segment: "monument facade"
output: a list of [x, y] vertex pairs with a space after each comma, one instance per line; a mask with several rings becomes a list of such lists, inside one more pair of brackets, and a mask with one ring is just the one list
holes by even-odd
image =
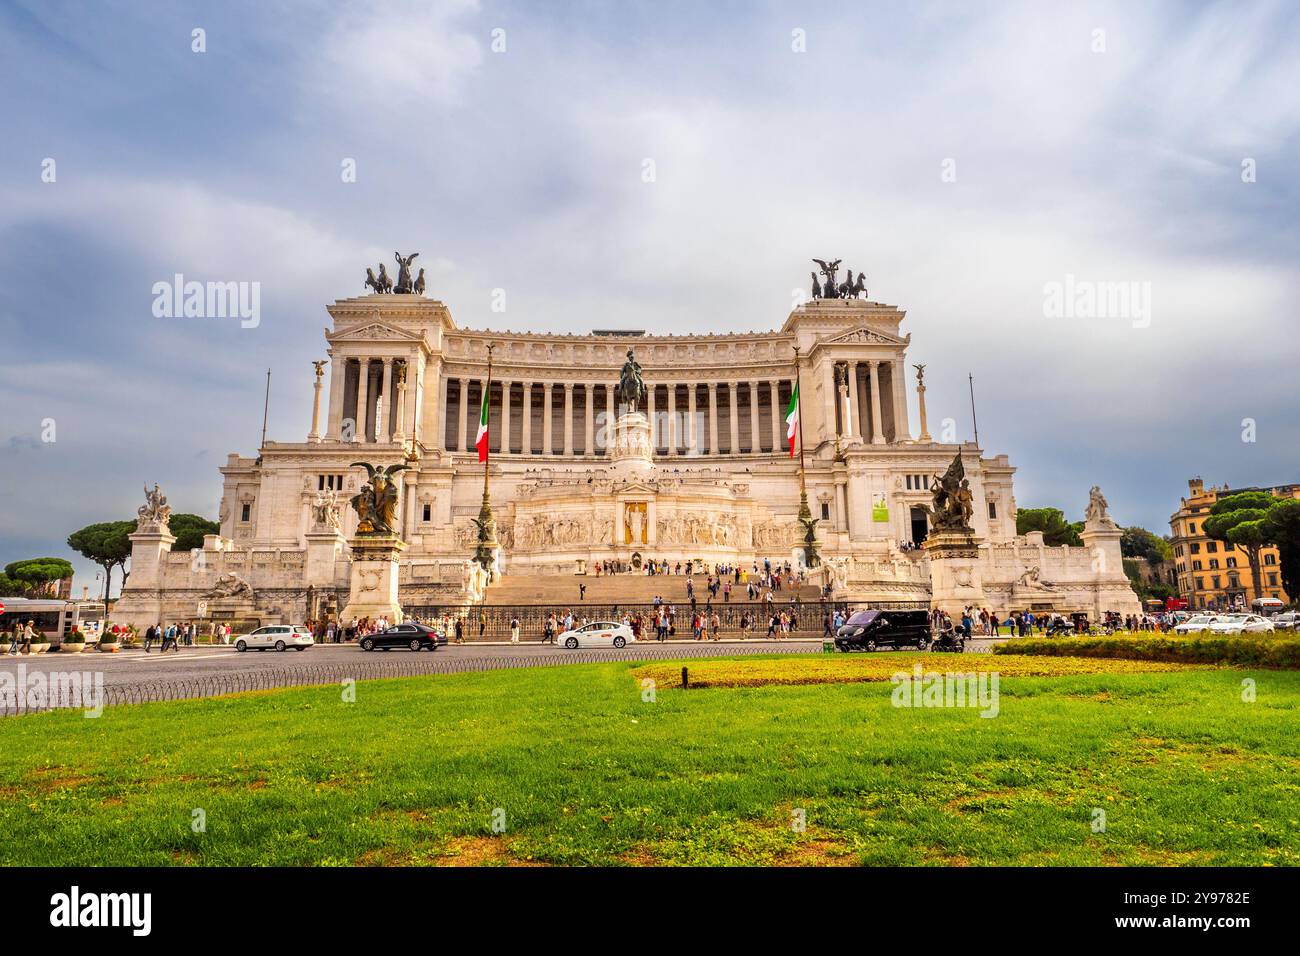
[[[366, 271], [368, 294], [331, 303], [325, 341], [327, 361], [312, 374], [312, 429], [302, 441], [267, 441], [256, 457], [231, 454], [221, 470], [220, 531], [191, 555], [170, 552], [165, 522], [142, 523], [118, 617], [140, 623], [194, 616], [197, 602], [217, 600], [218, 582], [234, 576], [248, 588], [238, 598], [264, 622], [344, 615], [369, 603], [421, 607], [490, 597], [496, 575], [573, 575], [607, 559], [635, 565], [651, 558], [741, 565], [802, 559], [807, 528], [799, 522], [802, 459], [818, 565], [813, 571], [840, 599], [982, 604], [994, 608], [1136, 611], [1138, 604], [1124, 576], [1114, 522], [1090, 513], [1084, 548], [1047, 548], [1039, 535], [1016, 536], [1012, 464], [968, 442], [935, 441], [925, 418], [923, 366], [918, 366], [918, 435], [910, 425], [905, 311], [868, 299], [863, 274], [837, 281], [839, 261], [818, 261], [811, 295], [771, 331], [711, 335], [561, 334], [475, 330], [459, 327], [446, 304], [424, 296], [424, 271], [411, 278], [411, 257], [398, 256], [398, 288], [383, 267]], [[494, 556], [490, 568], [475, 564], [487, 468], [490, 481]], [[804, 455], [792, 454], [790, 404], [797, 382]], [[486, 391], [488, 462], [481, 463], [475, 441]], [[378, 602], [359, 601], [358, 578], [373, 583]]]

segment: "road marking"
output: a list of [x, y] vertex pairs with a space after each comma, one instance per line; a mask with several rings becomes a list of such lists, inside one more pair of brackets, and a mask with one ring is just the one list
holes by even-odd
[[198, 655], [180, 655], [172, 652], [172, 657], [168, 658], [161, 654], [158, 658], [154, 658], [151, 653], [143, 657], [136, 657], [126, 658], [131, 662], [141, 663], [160, 660], [197, 660], [219, 658], [229, 656], [225, 653]]

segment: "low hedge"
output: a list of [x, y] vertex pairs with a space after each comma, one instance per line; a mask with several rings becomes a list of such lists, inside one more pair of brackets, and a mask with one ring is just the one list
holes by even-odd
[[1203, 632], [1196, 635], [1109, 636], [1024, 639], [997, 645], [994, 654], [1111, 658], [1182, 663], [1211, 663], [1284, 669], [1300, 669], [1300, 636], [1253, 635], [1213, 635]]

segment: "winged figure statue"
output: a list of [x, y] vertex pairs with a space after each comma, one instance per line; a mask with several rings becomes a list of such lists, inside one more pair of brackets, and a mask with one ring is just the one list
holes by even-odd
[[405, 464], [390, 465], [382, 470], [367, 462], [353, 462], [349, 467], [364, 467], [368, 474], [368, 481], [350, 501], [358, 516], [357, 535], [397, 535], [393, 526], [398, 500], [398, 495], [393, 475], [410, 467]]

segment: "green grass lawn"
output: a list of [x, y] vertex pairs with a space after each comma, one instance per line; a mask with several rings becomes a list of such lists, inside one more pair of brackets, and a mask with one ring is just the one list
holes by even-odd
[[[660, 691], [647, 703], [629, 662], [363, 682], [349, 704], [335, 686], [109, 709], [97, 720], [69, 712], [0, 719], [0, 864], [19, 864], [733, 864], [1297, 864], [1300, 854], [1300, 672], [1229, 669], [1002, 679], [1000, 716], [986, 720], [974, 710], [894, 708], [889, 682]], [[991, 655], [964, 655], [961, 667], [997, 667]], [[1241, 681], [1257, 681], [1257, 701], [1242, 702]], [[496, 808], [504, 810], [505, 833], [490, 829]], [[205, 813], [206, 832], [192, 831], [195, 809]], [[1105, 810], [1105, 832], [1093, 832], [1095, 809]], [[807, 815], [804, 833], [790, 826], [796, 809]], [[959, 660], [930, 656], [929, 667], [955, 666]]]

